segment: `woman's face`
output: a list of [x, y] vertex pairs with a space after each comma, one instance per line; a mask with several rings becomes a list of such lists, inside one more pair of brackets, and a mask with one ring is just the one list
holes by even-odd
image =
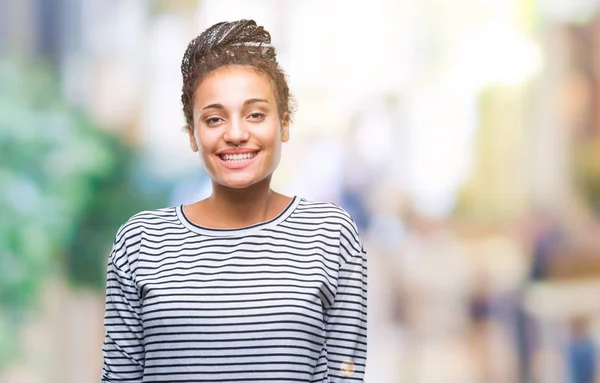
[[215, 70], [203, 79], [196, 90], [193, 114], [194, 128], [189, 134], [192, 149], [199, 152], [205, 168], [212, 180], [220, 185], [238, 189], [245, 188], [269, 178], [280, 162], [281, 144], [289, 139], [289, 124], [281, 122], [278, 112], [277, 105], [271, 83], [268, 78], [251, 67], [239, 66], [228, 66]]

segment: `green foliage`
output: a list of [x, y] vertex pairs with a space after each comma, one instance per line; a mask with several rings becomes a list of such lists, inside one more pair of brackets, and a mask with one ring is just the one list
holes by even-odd
[[76, 285], [89, 287], [103, 291], [105, 284], [107, 257], [119, 226], [134, 214], [142, 210], [164, 205], [167, 185], [162, 185], [143, 173], [141, 169], [133, 168], [134, 157], [128, 148], [113, 141], [112, 154], [113, 162], [109, 172], [101, 176], [90, 179], [90, 184], [94, 185], [94, 193], [88, 201], [83, 212], [77, 219], [73, 237], [66, 252], [66, 267], [70, 281]]
[[142, 189], [138, 186], [141, 173], [135, 171], [135, 153], [117, 138], [99, 128], [83, 114], [66, 103], [61, 97], [57, 80], [50, 68], [40, 63], [0, 61], [0, 340], [0, 368], [16, 355], [18, 326], [26, 319], [39, 291], [41, 283], [49, 274], [65, 272], [72, 283], [99, 289], [103, 288], [108, 251], [118, 226], [136, 212], [163, 202], [162, 190]]

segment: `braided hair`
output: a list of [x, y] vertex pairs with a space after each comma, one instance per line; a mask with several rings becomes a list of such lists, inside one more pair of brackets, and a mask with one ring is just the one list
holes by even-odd
[[197, 87], [206, 75], [222, 67], [234, 65], [250, 66], [268, 77], [272, 85], [278, 109], [279, 117], [282, 122], [290, 121], [293, 113], [294, 105], [293, 97], [289, 89], [285, 74], [277, 62], [275, 49], [271, 44], [271, 36], [262, 26], [258, 26], [254, 20], [244, 19], [232, 22], [220, 22], [210, 27], [190, 42], [184, 54], [181, 65], [181, 71], [183, 82], [181, 99], [186, 123], [186, 130], [193, 131], [193, 111], [194, 97]]

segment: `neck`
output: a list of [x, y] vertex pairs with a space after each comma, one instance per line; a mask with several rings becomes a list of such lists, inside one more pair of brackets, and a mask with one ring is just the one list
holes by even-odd
[[254, 224], [268, 220], [270, 211], [272, 211], [273, 201], [277, 195], [270, 187], [270, 176], [267, 179], [243, 189], [235, 189], [222, 186], [213, 182], [213, 192], [206, 202], [212, 211], [219, 212], [220, 217], [229, 225], [234, 226], [245, 226]]

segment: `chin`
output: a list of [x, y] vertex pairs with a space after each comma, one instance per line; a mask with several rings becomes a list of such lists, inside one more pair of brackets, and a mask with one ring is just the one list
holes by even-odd
[[238, 179], [236, 180], [229, 179], [225, 180], [220, 180], [218, 183], [223, 186], [228, 188], [237, 189], [244, 189], [251, 186], [255, 184], [256, 182], [255, 180], [247, 179]]
[[245, 189], [253, 185], [253, 183], [225, 183], [221, 185], [228, 187], [231, 189], [236, 189], [240, 190]]
[[218, 184], [224, 187], [235, 189], [243, 189], [259, 184], [270, 183], [271, 176], [272, 172], [265, 175], [263, 174], [241, 174], [231, 175], [224, 177], [213, 178]]

